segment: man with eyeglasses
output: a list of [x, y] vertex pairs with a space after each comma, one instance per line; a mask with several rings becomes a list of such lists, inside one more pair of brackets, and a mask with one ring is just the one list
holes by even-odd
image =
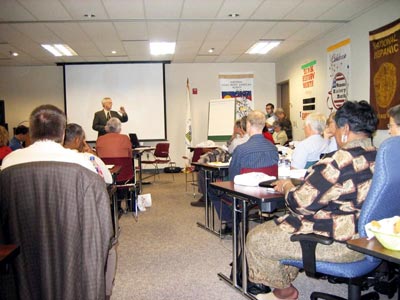
[[400, 105], [396, 105], [388, 110], [387, 114], [389, 115], [389, 122], [387, 125], [389, 130], [389, 134], [392, 136], [399, 136], [400, 134], [400, 130], [399, 126], [400, 122]]

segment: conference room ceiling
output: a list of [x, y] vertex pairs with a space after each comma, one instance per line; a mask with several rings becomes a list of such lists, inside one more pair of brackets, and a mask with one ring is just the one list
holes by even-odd
[[[0, 66], [35, 65], [53, 65], [57, 63], [130, 61], [154, 61], [167, 60], [173, 63], [225, 63], [274, 62], [278, 59], [315, 40], [321, 38], [386, 0], [0, 0]], [[284, 40], [279, 46], [265, 55], [252, 55], [244, 53], [256, 42], [265, 39]], [[176, 50], [174, 55], [150, 56], [149, 41], [176, 42]], [[55, 57], [42, 48], [41, 44], [67, 44], [79, 54], [74, 57]], [[236, 19], [228, 16], [233, 13], [240, 14]], [[94, 18], [86, 18], [84, 14], [95, 14]], [[12, 56], [12, 52], [18, 52], [18, 56]], [[213, 54], [207, 51], [214, 47]]]

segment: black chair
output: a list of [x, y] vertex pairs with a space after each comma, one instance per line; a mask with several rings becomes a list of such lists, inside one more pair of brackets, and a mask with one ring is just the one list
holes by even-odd
[[[381, 261], [375, 257], [365, 256], [364, 260], [348, 263], [336, 263], [316, 261], [315, 256], [315, 249], [317, 244], [325, 245], [329, 245], [333, 243], [332, 239], [314, 234], [306, 234], [304, 235], [292, 235], [291, 240], [300, 242], [303, 255], [303, 260], [281, 260], [283, 264], [291, 265], [304, 270], [307, 276], [318, 278], [328, 278], [330, 282], [344, 283], [348, 283], [348, 296], [346, 299], [356, 300], [361, 299], [379, 299], [379, 295], [375, 292], [361, 296], [361, 290], [368, 287], [368, 278], [379, 265]], [[359, 233], [360, 237], [366, 237], [365, 225], [373, 220], [380, 220], [398, 215], [400, 211], [400, 189], [398, 188], [400, 183], [400, 161], [398, 158], [398, 149], [400, 149], [400, 137], [393, 137], [383, 142], [379, 149], [375, 164], [375, 171], [370, 189], [362, 208], [358, 223]], [[340, 297], [320, 292], [312, 292], [310, 299], [325, 299], [329, 300], [334, 299], [345, 299]]]

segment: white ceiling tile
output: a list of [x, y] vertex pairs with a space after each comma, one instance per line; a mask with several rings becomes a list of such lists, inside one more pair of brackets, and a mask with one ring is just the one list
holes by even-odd
[[123, 45], [127, 54], [127, 55], [132, 56], [140, 56], [140, 55], [144, 56], [148, 58], [150, 57], [150, 51], [149, 42], [145, 41], [130, 41], [126, 42], [123, 42]]
[[304, 0], [278, 0], [280, 1], [272, 0], [266, 0], [253, 14], [251, 18], [254, 19], [267, 19], [274, 20], [281, 19], [291, 11], [299, 4]]
[[233, 36], [237, 34], [237, 33], [241, 28], [244, 24], [244, 22], [238, 22], [228, 21], [226, 22], [214, 22], [207, 36], [206, 40], [208, 41], [231, 40]]
[[358, 16], [373, 5], [381, 1], [382, 0], [352, 0], [350, 1], [342, 1], [320, 16], [318, 19], [325, 20], [349, 20], [354, 18]]
[[145, 17], [152, 19], [164, 19], [162, 18], [171, 19], [175, 19], [180, 17], [183, 4], [183, 0], [147, 0], [143, 3], [145, 3]]
[[177, 44], [175, 51], [175, 55], [182, 56], [191, 54], [195, 55], [199, 52], [201, 44], [201, 42], [199, 41], [193, 41], [189, 42], [181, 42]]
[[114, 25], [116, 29], [121, 40], [148, 40], [149, 36], [148, 35], [146, 22], [139, 21], [137, 22], [115, 22]]
[[103, 0], [104, 8], [105, 6], [108, 16], [112, 19], [144, 19], [144, 8], [142, 0]]
[[35, 20], [35, 18], [21, 5], [15, 0], [1, 0], [0, 19], [0, 21], [26, 21]]
[[17, 0], [38, 20], [70, 20], [72, 19], [65, 8], [59, 1], [49, 0], [31, 1], [33, 0]]
[[185, 21], [180, 23], [178, 36], [177, 41], [182, 42], [188, 41], [197, 40], [201, 42], [203, 41], [212, 24], [212, 22], [192, 21]]
[[13, 24], [12, 27], [13, 27], [20, 32], [25, 35], [30, 37], [30, 39], [40, 44], [47, 43], [63, 43], [63, 42], [60, 37], [59, 37], [46, 27], [47, 26], [43, 23], [20, 23], [18, 24]]
[[234, 13], [238, 13], [239, 15], [238, 19], [249, 18], [256, 10], [259, 7], [263, 0], [245, 0], [247, 1], [239, 0], [225, 0], [218, 14], [218, 18], [229, 18], [229, 14]]
[[209, 49], [214, 48], [215, 53], [221, 53], [226, 46], [228, 45], [228, 41], [224, 40], [216, 41], [218, 40], [215, 40], [211, 41], [205, 41], [202, 45], [199, 52], [201, 54], [206, 55], [210, 54], [208, 52]]
[[110, 42], [115, 42], [119, 41], [119, 38], [115, 29], [112, 23], [104, 22], [80, 22], [80, 25], [83, 30], [93, 42], [98, 43], [103, 43], [107, 41]]
[[216, 17], [220, 7], [224, 0], [185, 0], [182, 13], [180, 18], [187, 19], [196, 19], [207, 18], [211, 19]]
[[298, 31], [305, 27], [308, 23], [304, 22], [279, 22], [277, 23], [261, 38], [266, 39], [282, 39], [284, 40], [288, 38], [294, 34]]
[[71, 17], [75, 20], [80, 20], [85, 19], [84, 14], [94, 14], [98, 20], [106, 19], [108, 18], [104, 7], [100, 0], [85, 0], [81, 1], [77, 0], [59, 0], [66, 9]]
[[343, 0], [323, 0], [325, 1], [317, 0], [305, 0], [294, 9], [287, 15], [286, 15], [284, 19], [312, 20], [316, 20], [319, 16], [326, 12], [333, 7], [338, 3]]
[[179, 22], [155, 22], [149, 21], [148, 24], [149, 40], [153, 42], [153, 41], [157, 41], [162, 42], [160, 41], [169, 42], [175, 42], [177, 38], [179, 25]]
[[235, 60], [240, 56], [238, 55], [221, 55], [214, 61], [217, 63], [230, 63], [235, 62]]

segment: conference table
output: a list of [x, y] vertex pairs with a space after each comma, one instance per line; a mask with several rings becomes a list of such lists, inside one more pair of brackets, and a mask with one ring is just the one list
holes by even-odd
[[[379, 242], [375, 237], [369, 240], [366, 238], [360, 238], [347, 241], [347, 247], [351, 249], [367, 255], [373, 256], [398, 265], [400, 266], [400, 251], [395, 251], [388, 249], [384, 248], [380, 242]], [[397, 299], [400, 299], [400, 282], [398, 282], [397, 295]]]
[[199, 169], [199, 172], [203, 172], [205, 180], [203, 189], [204, 193], [203, 197], [205, 201], [205, 219], [204, 224], [197, 222], [197, 225], [201, 228], [206, 230], [218, 236], [221, 235], [219, 231], [215, 230], [215, 214], [214, 207], [208, 196], [208, 191], [210, 187], [210, 183], [215, 182], [218, 180], [222, 180], [228, 176], [229, 168], [229, 164], [223, 163], [199, 163], [195, 162], [191, 164]]
[[[153, 146], [142, 146], [144, 147], [140, 147], [132, 148], [132, 151], [133, 157], [137, 159], [138, 160], [139, 176], [138, 180], [135, 181], [138, 183], [139, 190], [139, 194], [143, 193], [142, 192], [142, 185], [145, 184], [150, 184], [150, 182], [144, 182], [142, 176], [142, 157], [143, 153], [155, 150], [155, 147]], [[133, 159], [133, 168], [135, 171], [135, 164]]]
[[[257, 204], [262, 212], [273, 213], [277, 210], [285, 207], [285, 203], [284, 194], [276, 192], [271, 189], [260, 187], [253, 187], [236, 185], [231, 181], [224, 181], [222, 182], [214, 182], [209, 184], [216, 189], [224, 192], [233, 198], [233, 222], [232, 245], [233, 249], [232, 254], [232, 274], [236, 274], [231, 278], [221, 273], [217, 275], [223, 280], [239, 291], [245, 296], [250, 299], [257, 299], [251, 294], [247, 292], [247, 262], [245, 252], [245, 243], [248, 230], [248, 204]], [[240, 252], [242, 253], [240, 262], [242, 267], [241, 275], [238, 271], [238, 261]], [[238, 277], [240, 277], [242, 283], [242, 287], [238, 283]], [[240, 230], [238, 230], [240, 224]]]

